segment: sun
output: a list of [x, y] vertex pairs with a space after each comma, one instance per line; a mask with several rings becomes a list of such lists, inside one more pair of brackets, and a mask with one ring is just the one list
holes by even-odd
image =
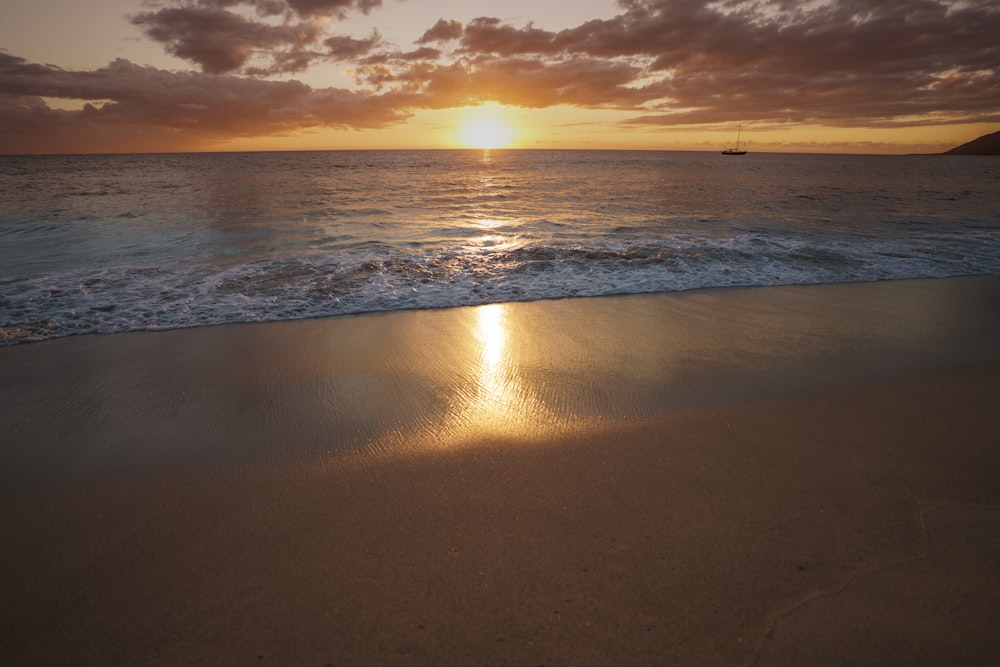
[[514, 132], [510, 125], [498, 115], [489, 111], [479, 111], [474, 115], [464, 122], [459, 131], [459, 139], [461, 144], [467, 148], [484, 149], [494, 149], [508, 147], [514, 138]]

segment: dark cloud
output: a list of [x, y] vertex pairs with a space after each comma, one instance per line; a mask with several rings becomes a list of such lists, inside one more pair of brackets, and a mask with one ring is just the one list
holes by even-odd
[[[381, 0], [203, 0], [193, 3], [176, 0], [155, 11], [136, 14], [129, 20], [170, 53], [200, 66], [203, 72], [219, 74], [242, 70], [251, 74], [276, 74], [301, 72], [320, 59], [344, 59], [345, 48], [358, 56], [357, 47], [365, 43], [370, 50], [377, 44], [377, 40], [355, 40], [349, 37], [330, 37], [323, 42], [328, 48], [322, 49], [320, 43], [324, 35], [316, 17], [333, 16], [344, 18], [349, 11], [367, 12], [381, 5]], [[346, 41], [355, 42], [348, 48]]]
[[256, 54], [263, 52], [269, 54], [274, 61], [296, 69], [303, 69], [312, 61], [312, 55], [304, 51], [318, 40], [319, 32], [315, 26], [307, 23], [287, 24], [276, 26], [249, 20], [226, 10], [210, 7], [177, 7], [160, 9], [156, 12], [139, 14], [131, 18], [134, 24], [143, 28], [149, 37], [163, 44], [170, 53], [200, 65], [204, 72], [221, 73], [233, 71], [243, 67]]
[[534, 28], [532, 24], [519, 29], [504, 24], [497, 18], [478, 18], [471, 21], [465, 26], [461, 42], [465, 51], [477, 53], [488, 53], [503, 56], [509, 56], [535, 54], [551, 54], [554, 50], [553, 45], [554, 35], [550, 32]]
[[460, 38], [463, 33], [463, 27], [460, 21], [439, 19], [436, 24], [426, 31], [417, 41], [418, 44], [425, 44], [431, 42], [438, 42], [455, 40]]
[[343, 17], [350, 11], [358, 11], [367, 14], [372, 10], [382, 6], [382, 0], [287, 0], [287, 5], [301, 16], [332, 16]]
[[430, 47], [421, 47], [412, 51], [396, 54], [396, 57], [405, 61], [436, 61], [442, 56], [442, 52], [438, 49]]
[[325, 39], [323, 43], [326, 48], [326, 54], [336, 60], [344, 61], [357, 60], [362, 58], [374, 50], [382, 41], [380, 35], [376, 32], [364, 39], [357, 39], [347, 36], [336, 36]]
[[252, 8], [258, 16], [274, 16], [293, 12], [303, 17], [328, 16], [342, 18], [352, 11], [357, 11], [367, 14], [372, 10], [382, 6], [382, 0], [197, 0], [193, 3], [180, 0], [173, 0], [173, 4], [178, 5], [182, 4], [225, 9], [241, 6]]

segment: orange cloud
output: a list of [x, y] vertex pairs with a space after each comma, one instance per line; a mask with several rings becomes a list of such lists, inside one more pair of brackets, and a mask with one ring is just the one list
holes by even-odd
[[[75, 72], [30, 63], [0, 52], [0, 141], [6, 152], [166, 150], [189, 149], [228, 138], [286, 134], [310, 127], [377, 128], [405, 120], [409, 105], [394, 93], [380, 95], [336, 88], [315, 89], [297, 81], [275, 82], [251, 78], [190, 72], [175, 73], [148, 67], [141, 67], [120, 59], [95, 72]], [[51, 109], [41, 98], [107, 100], [101, 103], [86, 104], [79, 112]]]

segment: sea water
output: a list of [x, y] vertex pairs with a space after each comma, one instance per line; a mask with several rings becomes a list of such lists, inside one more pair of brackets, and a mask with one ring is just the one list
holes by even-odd
[[803, 284], [1000, 274], [1000, 158], [945, 156], [866, 156], [755, 154], [739, 157], [708, 153], [638, 151], [424, 150], [69, 156], [0, 156], [0, 345], [78, 334], [93, 334], [568, 297], [686, 290], [710, 287]]

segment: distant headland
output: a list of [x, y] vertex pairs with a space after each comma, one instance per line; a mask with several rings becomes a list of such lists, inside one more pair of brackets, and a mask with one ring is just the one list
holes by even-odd
[[946, 155], [1000, 155], [1000, 131], [985, 135], [949, 150], [942, 154]]

